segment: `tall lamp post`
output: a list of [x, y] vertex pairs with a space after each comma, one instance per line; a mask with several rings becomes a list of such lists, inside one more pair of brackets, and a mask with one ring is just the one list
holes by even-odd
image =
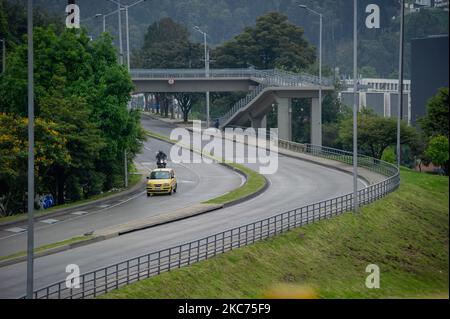
[[[120, 50], [122, 59], [121, 60], [121, 64], [123, 64], [123, 59], [122, 38], [122, 32], [121, 15], [120, 11], [123, 10], [125, 11], [126, 17], [125, 15], [126, 23], [125, 21], [126, 27], [126, 33], [127, 41], [126, 45], [127, 49], [127, 67], [130, 72], [130, 46], [129, 25], [129, 16], [128, 14], [129, 8], [133, 7], [141, 3], [147, 1], [145, 0], [140, 0], [130, 5], [121, 5], [120, 0], [109, 0], [109, 1], [118, 5], [119, 17], [119, 34]], [[105, 21], [104, 24], [105, 26]]]
[[[119, 42], [120, 50], [119, 48], [120, 56], [120, 64], [124, 65], [123, 64], [123, 59], [122, 36], [122, 29], [121, 14], [121, 10], [124, 9], [126, 13], [126, 25], [127, 47], [127, 68], [130, 72], [130, 55], [129, 42], [130, 44], [129, 37], [129, 30], [128, 9], [147, 0], [140, 0], [130, 5], [126, 5], [122, 6], [119, 0], [118, 1], [112, 0], [108, 0], [118, 5], [118, 10], [117, 8], [119, 19], [119, 27], [118, 25], [119, 33]], [[128, 186], [128, 169], [127, 164], [128, 166], [127, 154], [126, 147], [124, 153], [124, 184], [126, 189]], [[105, 28], [105, 22], [104, 25]]]
[[357, 166], [358, 162], [358, 158], [357, 154], [358, 150], [357, 139], [357, 128], [358, 114], [359, 102], [358, 89], [357, 54], [357, 0], [354, 0], [354, 5], [353, 38], [353, 55], [354, 81], [353, 96], [354, 94], [353, 117], [353, 209], [355, 213], [359, 211], [358, 193], [357, 184], [358, 168]]
[[117, 13], [117, 10], [116, 10], [112, 12], [107, 14], [102, 14], [100, 13], [95, 15], [95, 17], [100, 18], [98, 17], [102, 17], [103, 28], [103, 32], [106, 32], [106, 18], [109, 16]]
[[27, 284], [26, 295], [28, 299], [33, 299], [34, 263], [34, 258], [33, 254], [34, 244], [34, 222], [33, 218], [34, 210], [34, 88], [33, 67], [34, 63], [33, 46], [33, 0], [28, 0], [27, 13], [28, 51], [28, 189], [27, 193], [28, 203], [27, 207], [28, 213], [27, 242]]
[[[311, 9], [305, 5], [299, 5], [299, 7], [309, 11], [314, 14], [318, 15], [319, 17], [320, 24], [319, 29], [320, 27], [319, 34], [319, 104], [320, 110], [319, 114], [322, 114], [322, 41], [323, 21], [323, 15], [315, 10]], [[322, 139], [321, 136], [322, 136], [322, 132], [320, 132], [320, 140]]]
[[399, 1], [401, 5], [400, 18], [400, 33], [399, 56], [399, 72], [398, 95], [398, 108], [397, 131], [397, 165], [400, 169], [401, 159], [401, 123], [403, 115], [403, 68], [404, 34], [404, 7], [405, 5], [404, 0]]
[[[200, 33], [203, 34], [204, 40], [204, 45], [205, 65], [205, 73], [207, 79], [209, 76], [209, 53], [207, 47], [207, 33], [201, 30], [198, 26], [194, 26], [194, 30], [195, 30]], [[210, 125], [210, 92], [206, 92], [206, 109], [207, 127], [211, 126]]]

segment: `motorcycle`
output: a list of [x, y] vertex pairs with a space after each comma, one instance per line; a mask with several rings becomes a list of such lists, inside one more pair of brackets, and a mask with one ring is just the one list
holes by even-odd
[[160, 168], [166, 168], [167, 162], [166, 160], [160, 159], [158, 160], [157, 161], [157, 167]]

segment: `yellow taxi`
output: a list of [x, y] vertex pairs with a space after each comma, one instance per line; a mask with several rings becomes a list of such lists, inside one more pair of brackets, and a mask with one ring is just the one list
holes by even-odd
[[175, 177], [175, 171], [171, 168], [162, 168], [153, 170], [147, 178], [147, 196], [154, 194], [168, 194], [173, 195], [171, 194], [177, 191], [177, 181]]

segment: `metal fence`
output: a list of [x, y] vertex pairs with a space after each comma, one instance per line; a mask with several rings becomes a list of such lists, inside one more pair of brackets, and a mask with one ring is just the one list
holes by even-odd
[[[269, 238], [297, 227], [336, 216], [353, 209], [353, 195], [351, 193], [298, 208], [203, 238], [166, 249], [150, 253], [80, 275], [80, 288], [67, 289], [65, 280], [40, 289], [34, 292], [34, 298], [38, 299], [57, 298], [61, 299], [92, 298], [137, 281], [141, 280], [213, 257], [219, 254]], [[388, 163], [365, 156], [359, 156], [358, 164], [374, 172], [385, 175], [386, 179], [358, 191], [359, 204], [363, 205], [368, 204], [384, 196], [393, 191], [399, 186], [400, 180], [399, 172], [396, 166]], [[285, 141], [280, 141], [279, 146], [290, 150], [344, 162], [351, 165], [351, 153], [340, 150], [307, 144], [301, 144]]]
[[[132, 78], [139, 79], [167, 79], [192, 78], [196, 79], [201, 78], [241, 78], [248, 79], [252, 78], [259, 79], [264, 79], [270, 77], [278, 79], [280, 83], [284, 81], [286, 82], [318, 85], [320, 82], [319, 77], [305, 73], [300, 73], [298, 74], [277, 69], [263, 70], [257, 70], [253, 68], [249, 68], [245, 69], [210, 69], [207, 73], [205, 69], [132, 69], [130, 72]], [[327, 86], [332, 86], [332, 81], [323, 77], [322, 81], [322, 85]]]

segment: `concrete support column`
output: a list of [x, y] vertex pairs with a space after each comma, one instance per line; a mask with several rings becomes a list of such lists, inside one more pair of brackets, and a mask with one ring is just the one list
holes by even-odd
[[384, 95], [384, 116], [386, 117], [390, 117], [391, 113], [390, 98], [390, 93], [385, 92]]
[[278, 115], [278, 137], [281, 139], [291, 141], [292, 139], [292, 98], [282, 98], [276, 97], [276, 101], [278, 105], [277, 111]]
[[359, 111], [361, 111], [365, 108], [367, 107], [367, 101], [366, 103], [367, 97], [366, 92], [360, 92], [359, 97]]
[[267, 118], [265, 114], [264, 116], [256, 118], [254, 118], [250, 117], [251, 124], [252, 128], [256, 129], [261, 128], [266, 128], [267, 126]]
[[318, 145], [322, 146], [322, 111], [320, 103], [318, 98], [312, 98], [311, 111], [311, 144]]

